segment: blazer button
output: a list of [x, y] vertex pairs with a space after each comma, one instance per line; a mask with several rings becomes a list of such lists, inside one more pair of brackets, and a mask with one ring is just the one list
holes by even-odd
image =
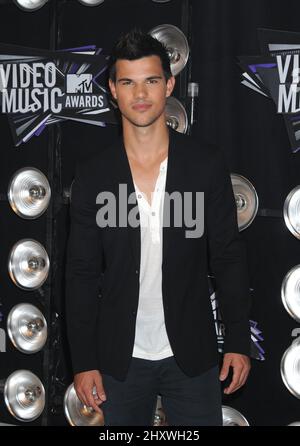
[[137, 274], [139, 274], [139, 271], [137, 270], [134, 272]]

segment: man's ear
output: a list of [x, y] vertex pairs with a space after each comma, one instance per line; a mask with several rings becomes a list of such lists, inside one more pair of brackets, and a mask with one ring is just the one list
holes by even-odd
[[117, 100], [116, 89], [115, 83], [110, 79], [109, 80], [109, 87], [112, 95], [115, 100]]
[[172, 76], [168, 79], [167, 83], [167, 87], [166, 96], [167, 97], [171, 96], [172, 93], [175, 85], [175, 78], [176, 77]]

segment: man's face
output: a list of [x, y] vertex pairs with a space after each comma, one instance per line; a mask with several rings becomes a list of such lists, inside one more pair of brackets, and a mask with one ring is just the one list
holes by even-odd
[[138, 127], [146, 127], [151, 125], [161, 117], [164, 119], [164, 114], [166, 97], [170, 96], [174, 87], [175, 81], [173, 76], [166, 82], [160, 58], [157, 56], [149, 56], [136, 60], [118, 60], [116, 63], [116, 82], [109, 81], [110, 88], [113, 96], [117, 101], [121, 113], [124, 119]]

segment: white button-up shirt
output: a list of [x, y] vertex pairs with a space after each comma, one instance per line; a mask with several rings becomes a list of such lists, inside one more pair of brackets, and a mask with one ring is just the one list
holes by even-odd
[[160, 165], [159, 173], [156, 182], [150, 205], [145, 194], [140, 191], [134, 182], [139, 208], [141, 236], [141, 252], [140, 283], [139, 302], [136, 323], [135, 340], [133, 352], [133, 356], [140, 358], [154, 360], [162, 359], [173, 355], [167, 334], [165, 324], [162, 294], [162, 235], [163, 207], [168, 157]]

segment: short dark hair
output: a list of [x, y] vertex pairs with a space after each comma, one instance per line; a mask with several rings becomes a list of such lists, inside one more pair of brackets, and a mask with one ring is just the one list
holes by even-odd
[[116, 62], [121, 59], [130, 60], [135, 60], [149, 56], [157, 56], [160, 58], [166, 81], [172, 76], [170, 65], [170, 59], [166, 48], [164, 44], [149, 34], [145, 33], [138, 29], [134, 29], [129, 32], [122, 35], [115, 45], [112, 52], [109, 63], [109, 77], [114, 83], [116, 80]]

